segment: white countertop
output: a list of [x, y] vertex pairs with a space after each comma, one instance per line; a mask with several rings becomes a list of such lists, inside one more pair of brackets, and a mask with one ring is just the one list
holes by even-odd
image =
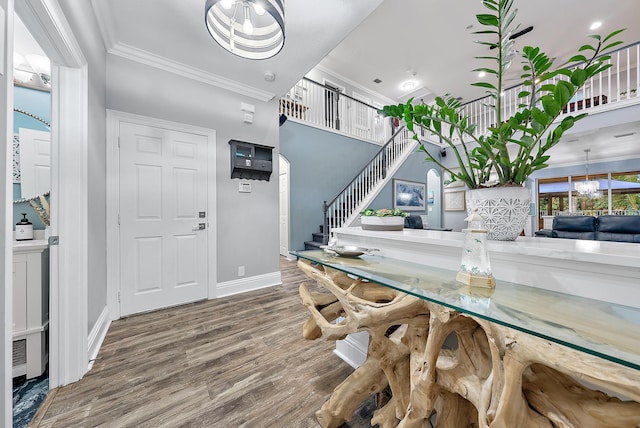
[[[488, 249], [491, 254], [503, 253], [508, 254], [518, 254], [528, 256], [532, 256], [606, 264], [621, 266], [640, 267], [640, 244], [632, 243], [536, 237], [526, 237], [522, 236], [513, 241], [488, 241]], [[335, 233], [345, 236], [349, 235], [367, 237], [373, 240], [390, 240], [451, 247], [462, 248], [464, 233], [460, 232], [451, 232], [416, 229], [405, 229], [401, 231], [377, 231], [363, 230], [359, 227], [334, 229]]]
[[[496, 279], [599, 300], [640, 308], [640, 244], [521, 236], [514, 241], [488, 241], [488, 247], [493, 275]], [[460, 268], [464, 233], [411, 229], [400, 231], [375, 231], [363, 230], [359, 227], [333, 229], [334, 234], [338, 239], [337, 245], [352, 245], [381, 250], [376, 253], [383, 256], [456, 271]]]
[[13, 250], [14, 254], [19, 253], [28, 252], [41, 251], [48, 248], [48, 241], [43, 239], [36, 240], [29, 240], [19, 241], [13, 240]]

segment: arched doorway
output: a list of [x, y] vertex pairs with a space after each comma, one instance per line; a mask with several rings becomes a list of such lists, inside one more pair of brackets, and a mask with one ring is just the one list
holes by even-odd
[[289, 181], [290, 163], [286, 158], [281, 155], [279, 157], [279, 238], [280, 256], [289, 257], [289, 197]]
[[428, 227], [433, 228], [438, 228], [442, 227], [441, 184], [441, 179], [440, 172], [433, 168], [428, 170], [427, 175], [427, 207]]

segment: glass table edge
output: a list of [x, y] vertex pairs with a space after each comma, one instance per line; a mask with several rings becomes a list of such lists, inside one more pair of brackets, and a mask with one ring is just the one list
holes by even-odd
[[[327, 265], [332, 268], [357, 277], [378, 283], [384, 286], [442, 306], [447, 307], [456, 311], [494, 323], [555, 343], [619, 364], [636, 370], [640, 370], [640, 362], [630, 361], [573, 343], [515, 324], [514, 324], [482, 314], [466, 308], [461, 308], [449, 303], [445, 302], [398, 287], [381, 282], [372, 276], [368, 278], [365, 271], [363, 276], [344, 266], [334, 264], [324, 263], [316, 258], [314, 258], [309, 254], [320, 250], [312, 250], [308, 251], [292, 251], [289, 253], [300, 259], [300, 258], [316, 263]], [[373, 257], [381, 257], [379, 256], [370, 256]], [[560, 294], [565, 293], [553, 292]]]

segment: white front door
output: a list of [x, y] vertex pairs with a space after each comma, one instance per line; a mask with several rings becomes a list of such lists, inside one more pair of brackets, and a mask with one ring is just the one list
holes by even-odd
[[207, 210], [207, 136], [124, 122], [120, 122], [119, 136], [120, 146], [119, 162], [120, 166], [120, 229], [121, 315], [127, 315], [172, 306], [207, 298], [207, 231], [209, 214]]

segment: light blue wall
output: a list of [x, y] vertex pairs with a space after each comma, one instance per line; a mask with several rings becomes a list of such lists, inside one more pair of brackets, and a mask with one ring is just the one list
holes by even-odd
[[[14, 86], [14, 107], [31, 113], [41, 118], [50, 123], [51, 117], [51, 98], [49, 92], [32, 89], [19, 86]], [[45, 226], [32, 208], [27, 202], [13, 205], [13, 224], [17, 223], [22, 217], [21, 213], [27, 213], [27, 217], [33, 224], [35, 230], [43, 230]], [[14, 112], [14, 134], [18, 133], [19, 128], [24, 128], [46, 131], [50, 131], [44, 124], [26, 115], [20, 113]], [[20, 184], [13, 183], [13, 190], [14, 200], [22, 198]]]
[[290, 250], [304, 250], [304, 241], [311, 241], [313, 232], [319, 232], [319, 227], [323, 222], [322, 201], [330, 202], [354, 177], [369, 161], [379, 149], [380, 146], [290, 121], [287, 121], [280, 129], [280, 154], [290, 162], [290, 239], [289, 246]]

